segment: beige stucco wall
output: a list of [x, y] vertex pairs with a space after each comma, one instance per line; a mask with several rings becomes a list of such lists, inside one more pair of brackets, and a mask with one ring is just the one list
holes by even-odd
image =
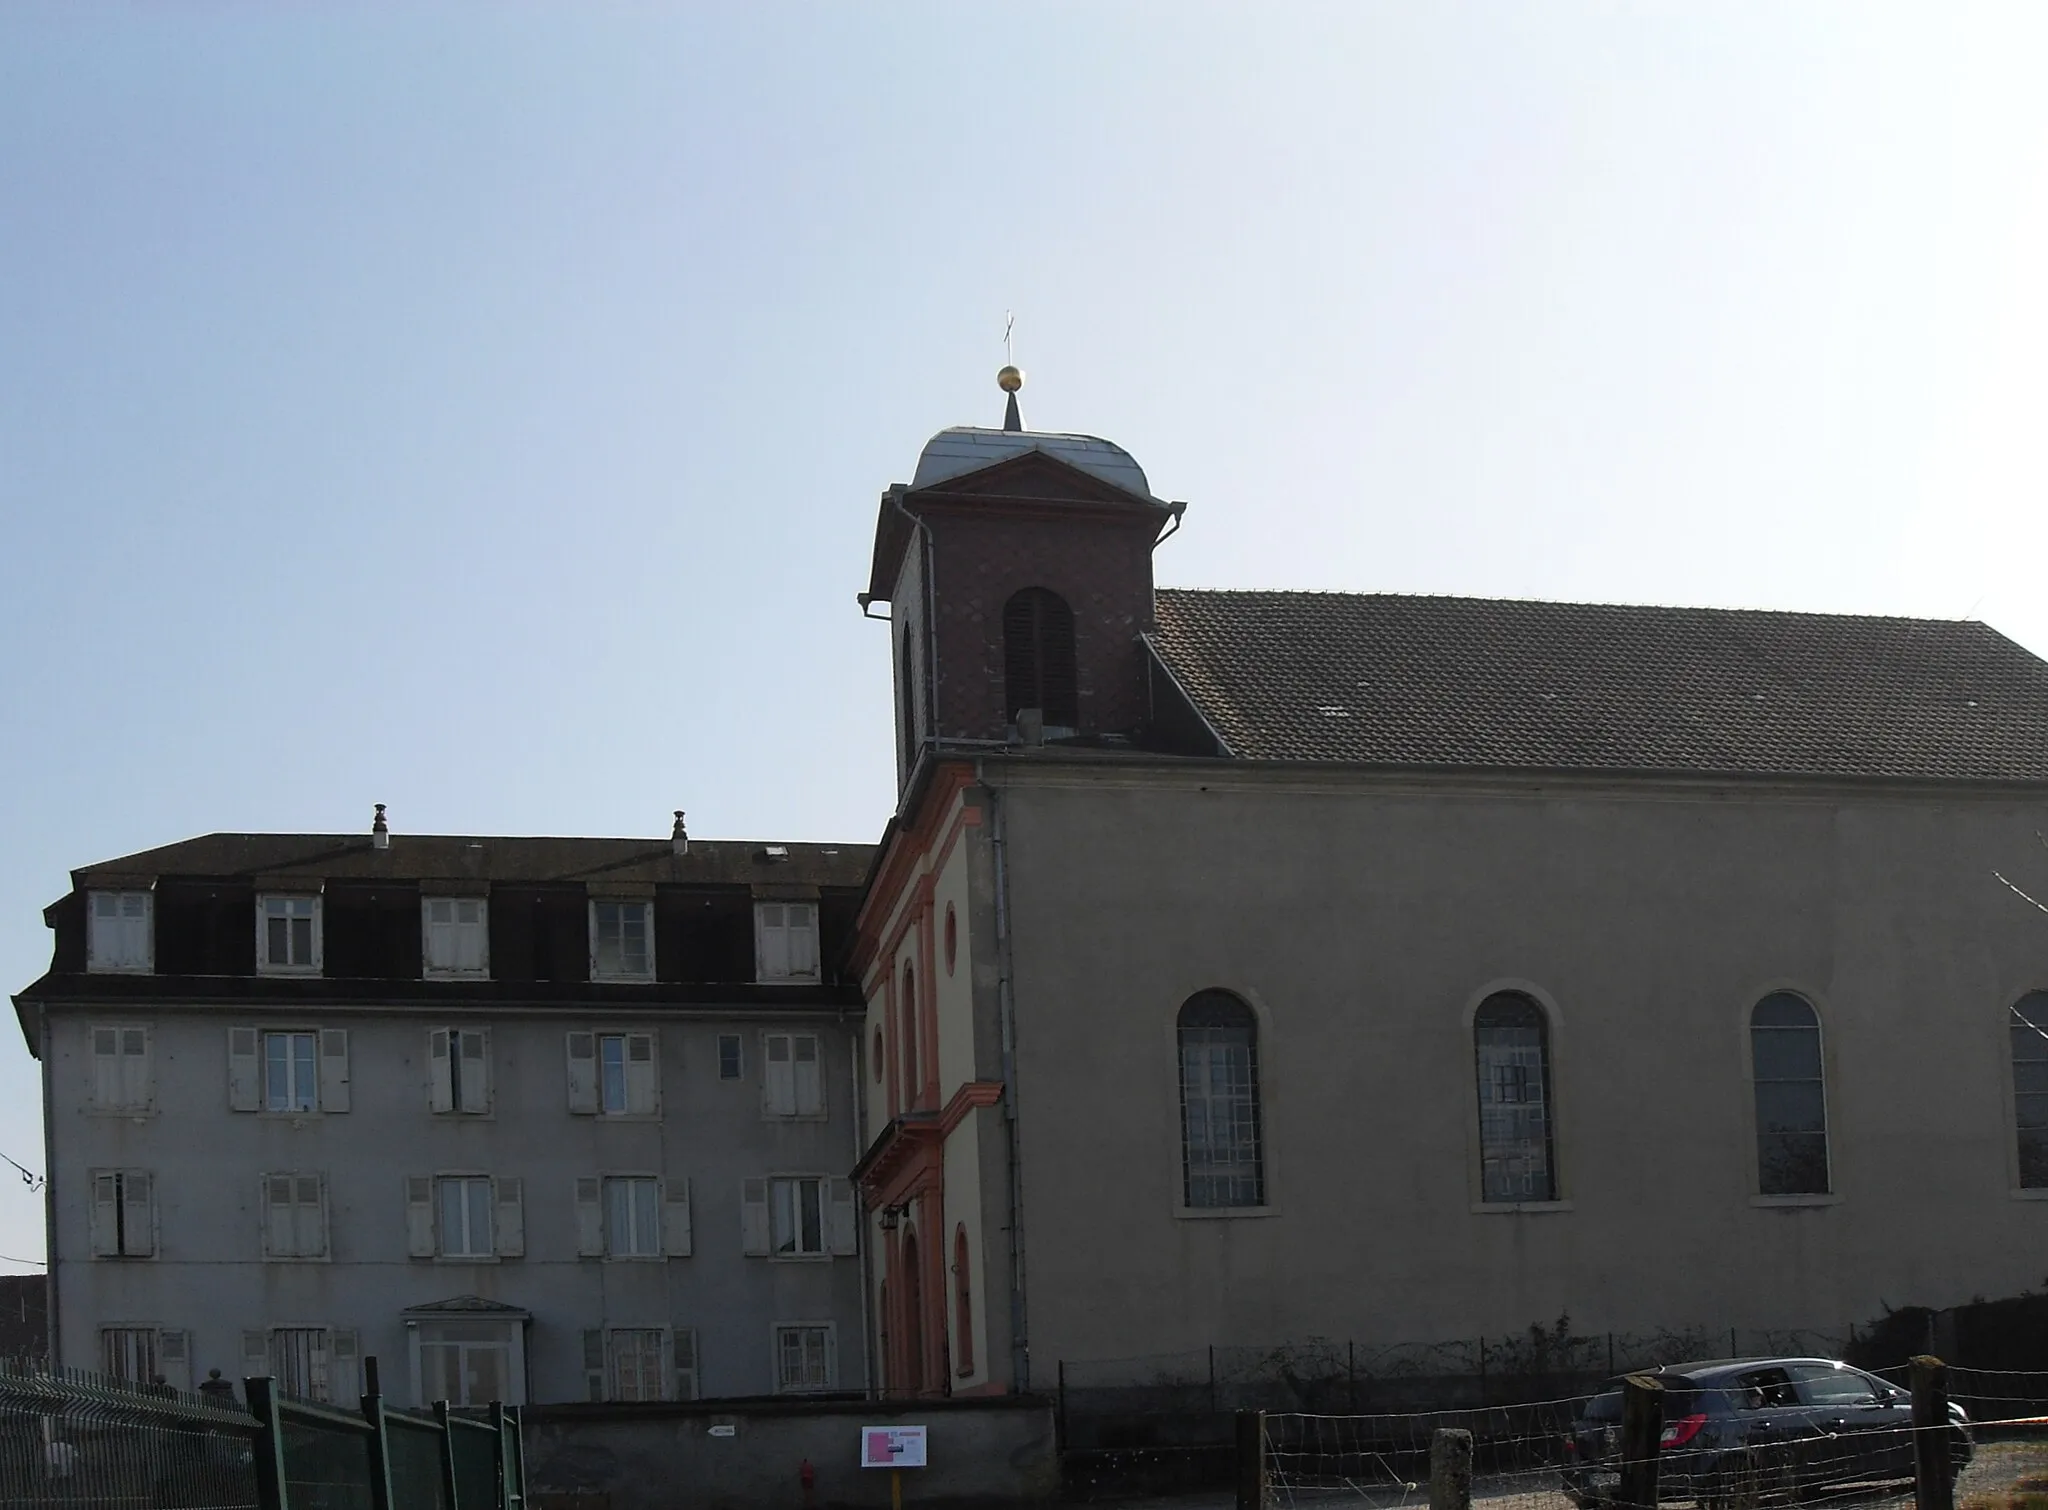
[[[1993, 880], [1993, 868], [2048, 869], [2036, 839], [2045, 804], [2014, 795], [1543, 782], [1423, 784], [1187, 767], [1181, 775], [1025, 758], [990, 766], [1008, 842], [1032, 1375], [1043, 1384], [1059, 1361], [1320, 1336], [1392, 1343], [1502, 1334], [1569, 1312], [1579, 1328], [1840, 1326], [1907, 1302], [1939, 1305], [2027, 1288], [2048, 1271], [2048, 1202], [2015, 1197], [2005, 1019], [2011, 1000], [2048, 982], [2048, 922]], [[1271, 1214], [1221, 1218], [1180, 1216], [1175, 1012], [1207, 986], [1235, 990], [1258, 1009]], [[1477, 1210], [1471, 1013], [1488, 991], [1524, 989], [1550, 1007], [1561, 1206], [1541, 1211]], [[1759, 996], [1783, 987], [1811, 999], [1825, 1024], [1835, 1195], [1824, 1205], [1757, 1205], [1744, 1020]]]

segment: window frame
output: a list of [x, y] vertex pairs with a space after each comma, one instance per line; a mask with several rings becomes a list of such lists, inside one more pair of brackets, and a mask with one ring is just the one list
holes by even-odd
[[[153, 891], [139, 888], [95, 889], [86, 891], [87, 943], [86, 971], [93, 974], [154, 974], [154, 922]], [[112, 921], [119, 924], [138, 922], [140, 939], [139, 959], [125, 957], [111, 961], [103, 958], [98, 902], [102, 898], [113, 899], [118, 906], [133, 898], [141, 901], [141, 914], [135, 919], [117, 915]], [[125, 934], [131, 931], [124, 927], [121, 931]]]
[[[1471, 1150], [1472, 1209], [1476, 1212], [1571, 1211], [1561, 1166], [1557, 1071], [1558, 1014], [1548, 998], [1524, 982], [1509, 981], [1490, 984], [1471, 1004], [1465, 1017], [1466, 1080], [1469, 1112], [1467, 1124]], [[1481, 1021], [1490, 1005], [1504, 998], [1515, 998], [1535, 1012], [1541, 1036], [1541, 1077], [1547, 1193], [1524, 1195], [1489, 1192], [1486, 1181], [1489, 1146], [1486, 1123], [1488, 1100], [1480, 1089], [1481, 1048], [1480, 1039]]]
[[[717, 1079], [724, 1083], [744, 1082], [745, 1076], [744, 1033], [738, 1032], [726, 1033], [717, 1033], [715, 1046]], [[726, 1073], [728, 1044], [731, 1048], [732, 1073]]]
[[[2022, 1199], [2048, 1199], [2048, 1089], [2030, 1092], [2022, 1088], [2021, 1060], [2016, 1047], [2023, 1040], [2040, 1051], [2023, 1062], [2042, 1065], [2041, 1075], [2044, 1086], [2048, 1086], [2048, 988], [2034, 988], [2007, 1001], [2001, 1026], [2004, 1035], [2003, 1056], [2009, 1111], [2006, 1145], [2013, 1196]], [[2042, 1148], [2040, 1177], [2030, 1182], [2026, 1142], [2029, 1131], [2036, 1133]], [[2026, 1101], [2037, 1101], [2044, 1109], [2039, 1121], [2030, 1126], [2024, 1121]], [[2030, 1002], [2037, 1002], [2038, 1022], [2024, 1010]]]
[[[285, 1170], [266, 1170], [259, 1175], [259, 1215], [262, 1257], [265, 1263], [332, 1263], [331, 1199], [325, 1171]], [[274, 1243], [273, 1208], [271, 1184], [275, 1180], [291, 1181], [292, 1197], [290, 1204], [295, 1213], [304, 1209], [305, 1203], [299, 1200], [300, 1181], [314, 1180], [317, 1193], [318, 1252], [279, 1252]], [[295, 1214], [293, 1224], [296, 1235], [299, 1219]]]
[[[1179, 1168], [1175, 1184], [1175, 1215], [1182, 1218], [1220, 1219], [1263, 1216], [1277, 1214], [1273, 1183], [1269, 1055], [1262, 1051], [1269, 1035], [1267, 1018], [1245, 993], [1222, 986], [1203, 986], [1180, 1002], [1170, 1020], [1173, 1100], [1176, 1110], [1176, 1152]], [[1205, 1025], [1187, 1023], [1187, 1016], [1206, 997], [1223, 998], [1243, 1013], [1250, 1028], [1249, 1073], [1255, 1201], [1238, 1204], [1194, 1202], [1188, 1094], [1187, 1030]]]
[[[599, 1175], [599, 1217], [603, 1251], [604, 1261], [659, 1262], [666, 1258], [663, 1227], [665, 1191], [662, 1177], [652, 1172], [608, 1171]], [[644, 1185], [652, 1192], [652, 1247], [646, 1250], [622, 1251], [614, 1246], [613, 1203], [613, 1188], [625, 1184]], [[628, 1199], [629, 1226], [638, 1234], [637, 1207]]]
[[[1742, 1015], [1743, 1059], [1751, 1136], [1749, 1170], [1752, 1203], [1761, 1206], [1785, 1206], [1834, 1204], [1839, 1202], [1830, 1085], [1830, 1040], [1819, 1004], [1811, 993], [1793, 986], [1775, 985], [1755, 996]], [[1764, 1188], [1763, 1154], [1764, 1130], [1760, 1091], [1764, 1084], [1802, 1084], [1810, 1082], [1780, 1078], [1765, 1082], [1758, 1073], [1757, 1033], [1810, 1031], [1804, 1028], [1757, 1027], [1757, 1013], [1777, 998], [1786, 998], [1804, 1008], [1811, 1018], [1818, 1084], [1821, 1100], [1820, 1134], [1825, 1182], [1820, 1190], [1770, 1191]]]
[[[128, 1022], [96, 1022], [87, 1024], [86, 1055], [90, 1065], [90, 1081], [87, 1102], [90, 1111], [100, 1115], [141, 1116], [154, 1112], [154, 1037], [152, 1024]], [[131, 1078], [140, 1080], [139, 1096], [131, 1098], [120, 1092], [112, 1099], [103, 1098], [100, 1073], [102, 1057], [97, 1044], [101, 1033], [113, 1033], [113, 1052], [110, 1057], [117, 1087], [124, 1087]], [[142, 1034], [142, 1047], [139, 1055], [128, 1054], [126, 1046], [129, 1034]], [[129, 1067], [138, 1058], [141, 1069], [131, 1075]]]
[[[757, 983], [772, 985], [794, 985], [817, 984], [823, 980], [820, 929], [820, 904], [816, 898], [769, 898], [755, 900], [753, 907]], [[810, 967], [807, 971], [787, 970], [776, 972], [769, 968], [768, 950], [769, 928], [767, 913], [768, 908], [785, 908], [785, 918], [780, 930], [785, 934], [784, 956], [789, 957], [788, 937], [796, 932], [788, 919], [788, 909], [802, 908], [807, 914]]]
[[[491, 1028], [452, 1024], [429, 1028], [427, 1057], [429, 1114], [436, 1119], [487, 1119], [495, 1116], [492, 1035]], [[466, 1083], [462, 1065], [466, 1057], [480, 1066], [481, 1089]], [[436, 1106], [436, 1100], [442, 1094], [440, 1061], [445, 1061], [447, 1106]], [[464, 1047], [473, 1041], [479, 1048], [475, 1055], [465, 1055]], [[481, 1105], [466, 1105], [474, 1090]], [[436, 1053], [438, 1037], [441, 1053]]]
[[[768, 1259], [783, 1262], [813, 1262], [833, 1259], [832, 1244], [831, 1176], [812, 1173], [785, 1172], [765, 1175], [768, 1222]], [[799, 1204], [792, 1203], [791, 1212], [793, 1236], [799, 1245], [786, 1252], [778, 1245], [778, 1213], [777, 1188], [797, 1186], [800, 1201], [803, 1186], [814, 1187], [816, 1194], [816, 1226], [818, 1245], [815, 1249], [801, 1248], [804, 1214]]]
[[[490, 979], [489, 924], [488, 897], [423, 893], [421, 897], [421, 964], [423, 979]], [[448, 904], [455, 912], [448, 926], [451, 939], [464, 927], [458, 914], [465, 904], [477, 907], [477, 966], [471, 967], [435, 963], [433, 956], [434, 923], [432, 914], [435, 905]]]
[[[652, 899], [627, 897], [592, 897], [588, 903], [588, 931], [590, 980], [595, 981], [635, 983], [651, 983], [657, 979], [655, 936]], [[640, 971], [603, 969], [603, 950], [601, 932], [601, 909], [621, 908], [620, 953], [624, 957], [624, 908], [640, 909], [645, 949], [645, 968]]]
[[[323, 897], [319, 891], [278, 890], [259, 893], [255, 899], [256, 973], [260, 976], [317, 976], [322, 973], [324, 952]], [[310, 904], [309, 960], [274, 963], [268, 957], [268, 935], [269, 909], [272, 902], [305, 902]]]
[[[770, 1324], [771, 1368], [777, 1395], [813, 1395], [834, 1393], [839, 1387], [838, 1376], [836, 1322], [829, 1320], [778, 1320]], [[783, 1370], [783, 1338], [786, 1333], [818, 1331], [822, 1344], [823, 1383], [817, 1386], [792, 1386], [786, 1383]]]
[[[95, 1262], [144, 1262], [156, 1260], [161, 1254], [160, 1225], [161, 1206], [157, 1199], [157, 1172], [137, 1167], [97, 1167], [87, 1171], [88, 1209], [88, 1258]], [[98, 1213], [100, 1203], [100, 1182], [112, 1181], [113, 1226], [110, 1251], [98, 1251], [103, 1232]], [[145, 1233], [131, 1240], [130, 1190], [134, 1181], [144, 1181], [147, 1208]]]
[[[826, 1082], [826, 1049], [823, 1035], [815, 1031], [796, 1029], [763, 1029], [760, 1034], [762, 1089], [762, 1115], [764, 1120], [778, 1123], [827, 1121], [829, 1117], [830, 1099]], [[804, 1086], [798, 1074], [799, 1044], [808, 1040], [812, 1053], [814, 1102], [807, 1110], [805, 1105]], [[788, 1111], [778, 1109], [776, 1066], [787, 1064]], [[787, 1059], [779, 1060], [774, 1056], [777, 1041], [787, 1042]]]
[[[320, 1113], [320, 1072], [321, 1030], [317, 1028], [278, 1027], [258, 1029], [258, 1061], [260, 1081], [260, 1112], [274, 1116], [305, 1116]], [[272, 1106], [271, 1062], [270, 1045], [274, 1039], [305, 1039], [311, 1043], [310, 1076], [310, 1103], [302, 1107], [296, 1105]], [[285, 1059], [290, 1070], [288, 1078], [296, 1078], [297, 1055], [288, 1053]]]
[[[433, 1174], [433, 1213], [435, 1257], [440, 1260], [471, 1263], [494, 1261], [499, 1258], [498, 1221], [498, 1181], [486, 1172], [455, 1171]], [[474, 1186], [482, 1185], [486, 1243], [481, 1251], [468, 1246], [457, 1252], [449, 1246], [448, 1209], [444, 1192], [452, 1185], [465, 1186], [462, 1207], [464, 1236], [471, 1239], [475, 1234], [469, 1230], [474, 1213], [469, 1207]]]

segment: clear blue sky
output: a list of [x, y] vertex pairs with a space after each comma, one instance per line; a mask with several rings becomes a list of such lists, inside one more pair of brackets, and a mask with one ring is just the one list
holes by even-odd
[[[2048, 651], [2040, 568], [2048, 471], [2048, 7], [1791, 3], [835, 6], [86, 4], [20, 0], [0, 10], [0, 770], [0, 985], [26, 986], [49, 956], [40, 914], [74, 866], [209, 830], [362, 830], [379, 800], [402, 831], [660, 835], [678, 805], [701, 836], [872, 839], [892, 800], [885, 631], [856, 612], [878, 494], [944, 424], [998, 421], [1002, 315], [1015, 308], [1027, 423], [1115, 438], [1190, 512], [1158, 563], [1166, 584], [1385, 590], [1974, 616]], [[0, 1152], [42, 1168], [35, 1065], [0, 1047]], [[41, 1255], [40, 1200], [0, 1180], [0, 1254]]]

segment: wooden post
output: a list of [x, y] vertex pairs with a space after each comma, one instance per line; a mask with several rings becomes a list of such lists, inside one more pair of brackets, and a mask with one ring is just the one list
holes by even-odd
[[1432, 1434], [1430, 1461], [1429, 1510], [1470, 1510], [1472, 1479], [1473, 1433], [1466, 1429], [1438, 1428]]
[[1658, 1503], [1658, 1455], [1663, 1426], [1664, 1392], [1662, 1384], [1650, 1375], [1636, 1374], [1623, 1379], [1620, 1480], [1617, 1493], [1617, 1504], [1630, 1510], [1654, 1510]]
[[277, 1403], [274, 1378], [266, 1377], [245, 1378], [245, 1392], [249, 1408], [261, 1427], [261, 1433], [253, 1445], [258, 1507], [262, 1510], [289, 1510], [284, 1438]]
[[1265, 1412], [1256, 1410], [1242, 1410], [1235, 1414], [1236, 1470], [1236, 1510], [1265, 1510], [1267, 1477]]
[[1946, 1383], [1946, 1366], [1940, 1359], [1926, 1355], [1913, 1357], [1910, 1366], [1917, 1510], [1953, 1510], [1953, 1470], [1951, 1458], [1951, 1426]]

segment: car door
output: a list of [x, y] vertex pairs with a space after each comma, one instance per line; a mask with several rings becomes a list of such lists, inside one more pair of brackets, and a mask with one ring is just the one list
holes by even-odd
[[1809, 1408], [1802, 1400], [1787, 1368], [1779, 1365], [1764, 1365], [1739, 1373], [1726, 1383], [1734, 1409], [1743, 1454], [1737, 1472], [1753, 1476], [1753, 1490], [1765, 1492], [1803, 1480], [1809, 1475], [1813, 1433]]
[[1836, 1444], [1825, 1476], [1839, 1481], [1904, 1478], [1913, 1474], [1910, 1398], [1882, 1381], [1844, 1365], [1809, 1363], [1789, 1367], [1804, 1402], [1811, 1408], [1815, 1426]]

